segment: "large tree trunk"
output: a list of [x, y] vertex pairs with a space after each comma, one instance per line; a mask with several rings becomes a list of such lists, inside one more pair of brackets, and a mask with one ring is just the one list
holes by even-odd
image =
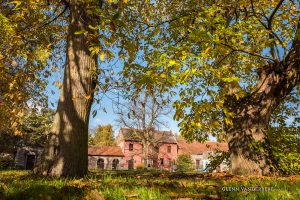
[[[226, 128], [228, 139], [231, 165], [230, 169], [233, 174], [246, 175], [267, 175], [276, 171], [276, 164], [273, 160], [268, 147], [268, 139], [265, 132], [268, 129], [270, 118], [274, 111], [282, 101], [300, 81], [300, 47], [299, 40], [295, 40], [291, 51], [284, 61], [273, 63], [271, 63], [258, 71], [259, 80], [257, 85], [253, 92], [247, 96], [238, 100], [236, 98], [233, 91], [228, 93], [225, 106], [230, 112], [234, 113], [234, 117], [232, 119], [233, 125]], [[257, 144], [263, 148], [257, 148]]]
[[93, 97], [93, 93], [95, 86], [95, 80], [93, 74], [97, 61], [96, 56], [92, 58], [87, 46], [89, 39], [86, 34], [77, 34], [75, 33], [84, 30], [89, 32], [91, 31], [88, 27], [93, 21], [86, 12], [87, 6], [85, 2], [81, 0], [71, 0], [69, 3], [70, 14], [69, 19], [69, 26], [67, 40], [67, 62], [64, 73], [64, 78], [57, 109], [54, 119], [54, 123], [51, 136], [42, 169], [46, 174], [53, 176], [71, 176], [82, 177], [87, 173], [88, 167], [88, 130], [89, 118]]

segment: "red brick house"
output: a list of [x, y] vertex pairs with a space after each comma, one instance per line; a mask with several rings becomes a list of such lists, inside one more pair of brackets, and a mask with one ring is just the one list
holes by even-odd
[[[177, 142], [174, 136], [171, 131], [154, 131], [154, 137], [153, 141], [156, 141], [155, 144], [152, 144], [149, 149], [148, 160], [148, 167], [158, 168], [168, 170], [172, 168], [175, 161], [177, 157]], [[134, 130], [126, 128], [121, 128], [117, 139], [117, 143], [121, 148], [124, 155], [124, 169], [135, 169], [143, 166], [143, 145], [140, 139], [133, 134]]]
[[[194, 169], [197, 171], [204, 171], [209, 161], [209, 155], [221, 151], [228, 151], [228, 144], [209, 141], [205, 143], [193, 142], [188, 144], [184, 139], [176, 140], [171, 131], [158, 131], [154, 130], [153, 133], [154, 138], [152, 138], [153, 144], [149, 147], [148, 156], [148, 167], [165, 170], [172, 170], [178, 156], [178, 155], [185, 154], [191, 155], [194, 165]], [[138, 131], [126, 128], [121, 128], [117, 138], [117, 146], [93, 146], [88, 148], [89, 162], [89, 169], [117, 170], [120, 169], [135, 169], [143, 166], [143, 150], [144, 150], [142, 142], [137, 135]], [[221, 164], [218, 171], [225, 171], [227, 166]]]

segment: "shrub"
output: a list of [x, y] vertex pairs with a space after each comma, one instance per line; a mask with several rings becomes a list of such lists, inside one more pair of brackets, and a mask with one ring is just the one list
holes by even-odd
[[271, 129], [267, 131], [267, 134], [270, 144], [269, 143], [270, 148], [269, 150], [272, 155], [277, 166], [274, 167], [278, 168], [278, 170], [284, 174], [296, 174], [300, 173], [300, 147], [299, 132], [299, 128], [287, 127], [283, 127], [279, 128], [271, 128]]
[[142, 165], [137, 165], [136, 168], [136, 170], [144, 170], [144, 166]]
[[10, 154], [5, 153], [1, 153], [0, 156], [0, 169], [7, 169], [12, 168], [13, 164], [14, 164], [14, 160], [12, 155]]
[[193, 164], [191, 156], [186, 154], [181, 154], [183, 155], [179, 155], [177, 159], [177, 171], [192, 171], [193, 169]]

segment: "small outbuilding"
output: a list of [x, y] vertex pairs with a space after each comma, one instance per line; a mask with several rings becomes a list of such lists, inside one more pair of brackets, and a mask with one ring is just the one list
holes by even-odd
[[88, 148], [88, 168], [90, 169], [111, 170], [116, 170], [123, 169], [124, 165], [124, 155], [120, 147], [116, 146], [93, 146]]
[[36, 148], [25, 146], [26, 147], [21, 147], [17, 149], [17, 151], [15, 159], [15, 167], [18, 169], [34, 170], [33, 169], [40, 158], [43, 150], [42, 148]]

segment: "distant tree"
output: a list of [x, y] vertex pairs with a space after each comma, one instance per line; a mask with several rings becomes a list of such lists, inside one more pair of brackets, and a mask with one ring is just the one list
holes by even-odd
[[21, 134], [16, 134], [15, 129], [6, 128], [0, 130], [0, 153], [12, 153], [16, 152], [17, 147], [24, 146], [39, 146], [43, 147], [47, 141], [47, 137], [51, 128], [51, 125], [53, 122], [54, 111], [50, 109], [44, 109], [40, 110], [34, 109], [28, 109], [24, 111], [24, 112]]
[[22, 124], [21, 129], [17, 130], [13, 128], [2, 126], [0, 130], [0, 169], [8, 167], [13, 165], [14, 157], [16, 154], [18, 147], [27, 146], [35, 146], [44, 147], [47, 140], [50, 129], [53, 122], [54, 111], [50, 109], [44, 109], [40, 110], [34, 109], [27, 109], [23, 111], [24, 115], [22, 119], [23, 123]]
[[116, 145], [115, 138], [114, 140], [114, 135], [112, 125], [108, 124], [109, 125], [100, 125], [96, 128], [93, 140], [93, 144], [96, 145], [103, 146], [107, 146]]
[[50, 132], [53, 121], [53, 119], [55, 112], [54, 110], [44, 108], [40, 110], [34, 109], [30, 109], [26, 111], [24, 116], [23, 119], [23, 124], [22, 128], [23, 132], [23, 141], [24, 145], [36, 146], [40, 146], [44, 147], [48, 138], [48, 136]]
[[193, 170], [193, 164], [191, 156], [186, 154], [181, 154], [183, 155], [179, 155], [177, 159], [177, 170], [180, 171], [189, 171]]

